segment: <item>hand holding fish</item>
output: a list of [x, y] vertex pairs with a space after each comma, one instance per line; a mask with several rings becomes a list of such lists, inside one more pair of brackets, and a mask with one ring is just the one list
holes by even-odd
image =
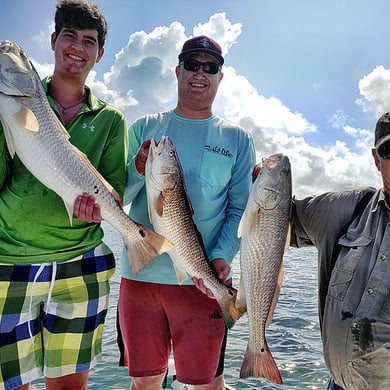
[[[213, 269], [214, 269], [215, 273], [219, 280], [228, 285], [232, 284], [231, 283], [231, 279], [227, 280], [226, 279], [229, 275], [231, 269], [227, 262], [222, 258], [216, 258], [211, 263]], [[215, 299], [215, 297], [211, 290], [206, 287], [203, 280], [204, 279], [193, 277], [192, 280], [198, 289], [200, 290], [210, 298]]]
[[73, 214], [79, 219], [85, 221], [89, 223], [100, 223], [102, 220], [102, 218], [99, 204], [96, 203], [94, 196], [88, 194], [84, 192], [84, 193], [76, 198], [74, 205]]
[[144, 141], [139, 150], [136, 156], [135, 161], [136, 168], [139, 173], [143, 175], [145, 175], [145, 169], [146, 161], [148, 157], [150, 144], [151, 144], [151, 139]]

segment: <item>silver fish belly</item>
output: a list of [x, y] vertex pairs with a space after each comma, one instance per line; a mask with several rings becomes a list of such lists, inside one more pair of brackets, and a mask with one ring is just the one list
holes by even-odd
[[73, 205], [77, 196], [81, 195], [85, 192], [94, 196], [96, 201], [100, 206], [102, 217], [120, 232], [122, 236], [127, 249], [133, 272], [137, 273], [159, 254], [172, 248], [172, 243], [163, 237], [130, 219], [117, 202], [118, 196], [113, 188], [101, 175], [90, 162], [86, 156], [70, 143], [68, 133], [49, 105], [38, 74], [26, 54], [15, 42], [5, 41], [0, 44], [0, 116], [3, 126], [8, 149], [12, 158], [16, 154], [31, 173], [47, 187], [55, 192], [62, 198], [71, 223], [73, 214]]
[[240, 223], [239, 233], [241, 237], [240, 252], [240, 269], [241, 275], [238, 302], [243, 305], [246, 301], [249, 327], [249, 339], [240, 374], [240, 378], [255, 377], [264, 377], [281, 385], [282, 379], [266, 340], [265, 331], [272, 319], [272, 315], [278, 299], [282, 278], [282, 259], [288, 240], [289, 222], [291, 203], [291, 169], [288, 157], [281, 154], [276, 154], [263, 161], [261, 165], [256, 166], [254, 171], [260, 171], [252, 186], [247, 205]]

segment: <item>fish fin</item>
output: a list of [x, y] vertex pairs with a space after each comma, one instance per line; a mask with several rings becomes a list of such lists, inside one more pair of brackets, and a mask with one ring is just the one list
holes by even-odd
[[263, 349], [259, 352], [252, 351], [248, 346], [244, 356], [240, 372], [240, 378], [257, 377], [263, 377], [277, 384], [284, 384], [279, 370], [266, 342]]
[[[33, 112], [23, 105], [14, 101], [12, 105], [10, 105], [9, 110], [14, 117], [16, 123], [20, 126], [30, 131], [39, 131], [39, 123]], [[13, 136], [12, 127], [7, 121], [3, 121], [3, 127], [7, 145], [7, 147], [11, 157], [13, 158], [16, 152], [16, 143]]]
[[288, 249], [290, 245], [291, 240], [291, 236], [292, 232], [291, 224], [289, 224], [287, 234], [286, 241], [284, 249], [284, 251], [285, 253]]
[[173, 261], [173, 265], [177, 278], [179, 284], [182, 285], [184, 281], [188, 279], [188, 275], [184, 268], [174, 262]]
[[158, 196], [154, 199], [154, 207], [156, 212], [159, 217], [161, 217], [163, 216], [164, 204], [164, 198], [162, 192], [160, 192]]
[[70, 224], [70, 226], [73, 226], [73, 204], [68, 203], [64, 201], [64, 204], [69, 218]]
[[240, 282], [239, 288], [237, 293], [236, 302], [236, 307], [246, 307], [246, 298], [244, 286], [244, 285], [241, 279]]
[[237, 296], [238, 290], [230, 286], [227, 286], [228, 288], [229, 299], [226, 299], [220, 302], [218, 302], [221, 308], [224, 317], [225, 323], [228, 329], [231, 329], [235, 323], [246, 311], [246, 307], [237, 307]]
[[153, 207], [155, 197], [151, 195], [151, 191], [152, 191], [150, 187], [146, 187], [147, 193], [147, 206], [149, 218], [150, 222], [153, 224], [153, 213], [154, 205]]
[[127, 252], [132, 272], [136, 275], [145, 267], [155, 259], [158, 255], [168, 251], [174, 247], [173, 243], [164, 237], [157, 233], [139, 224], [138, 223], [139, 228], [138, 232], [139, 234], [136, 239], [132, 239], [125, 237], [123, 237], [124, 242]]
[[270, 324], [272, 320], [273, 314], [277, 304], [283, 280], [283, 276], [284, 272], [283, 263], [281, 262], [276, 282], [274, 293], [270, 307], [268, 315], [266, 322], [266, 326], [267, 328]]
[[237, 235], [238, 238], [242, 237], [243, 230], [245, 225], [245, 221], [247, 217], [247, 210], [245, 209], [241, 217], [238, 228]]
[[20, 105], [20, 109], [19, 110], [15, 115], [15, 119], [20, 125], [20, 126], [29, 131], [34, 132], [38, 132], [40, 128], [39, 122], [34, 113], [28, 108], [23, 105]]
[[242, 236], [244, 229], [245, 225], [247, 225], [248, 229], [247, 233], [248, 235], [252, 233], [257, 227], [259, 223], [259, 213], [258, 211], [254, 212], [252, 211], [250, 212], [246, 209], [243, 214], [240, 220], [238, 228], [237, 235], [239, 238]]

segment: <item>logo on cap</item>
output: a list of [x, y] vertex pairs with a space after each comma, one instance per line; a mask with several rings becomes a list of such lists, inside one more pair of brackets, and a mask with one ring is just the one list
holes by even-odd
[[206, 37], [201, 38], [203, 39], [197, 41], [198, 44], [203, 47], [207, 49], [208, 48], [213, 45], [211, 43]]

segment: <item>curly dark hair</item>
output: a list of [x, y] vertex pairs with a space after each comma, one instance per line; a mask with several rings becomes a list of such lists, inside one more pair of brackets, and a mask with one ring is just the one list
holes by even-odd
[[65, 27], [79, 29], [96, 29], [98, 33], [98, 43], [99, 49], [104, 46], [108, 28], [106, 18], [95, 4], [82, 0], [60, 0], [56, 6], [55, 21], [55, 33], [57, 37], [64, 26]]

